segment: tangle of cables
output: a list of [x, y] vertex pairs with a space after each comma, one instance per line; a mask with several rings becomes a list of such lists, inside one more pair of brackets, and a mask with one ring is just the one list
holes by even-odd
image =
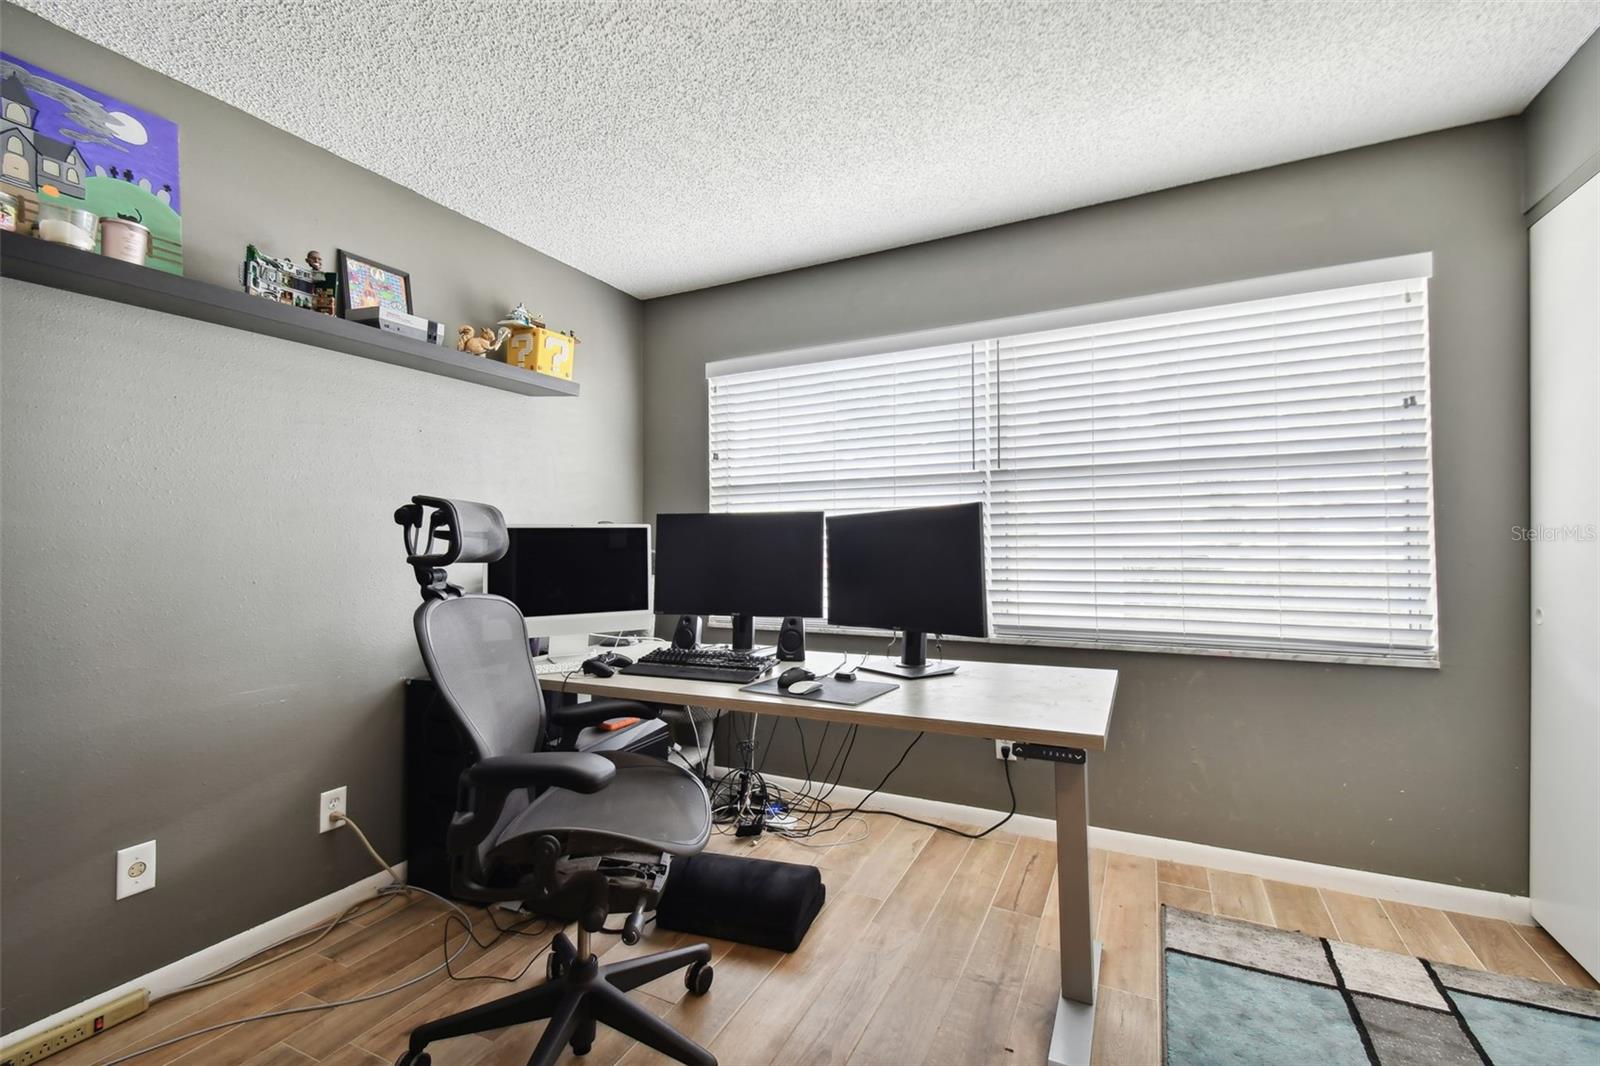
[[[761, 772], [781, 722], [774, 721], [758, 761], [755, 757], [760, 718], [751, 718], [748, 735], [735, 739], [740, 764], [709, 784], [715, 829], [723, 834], [748, 835], [768, 832], [810, 847], [830, 847], [859, 842], [870, 834], [870, 824], [856, 817], [862, 814], [883, 815], [971, 839], [986, 837], [1010, 821], [1018, 809], [1009, 761], [1001, 761], [1010, 800], [1009, 810], [998, 822], [979, 832], [969, 832], [896, 812], [865, 806], [883, 789], [926, 735], [919, 731], [876, 785], [851, 808], [830, 802], [853, 754], [859, 727], [852, 724], [839, 730], [830, 756], [829, 742], [835, 726], [826, 722], [814, 749], [808, 747], [806, 735], [797, 718], [788, 719], [795, 732], [805, 776], [799, 789], [786, 788], [764, 777]], [[862, 832], [820, 844], [813, 839], [836, 831], [854, 818]]]

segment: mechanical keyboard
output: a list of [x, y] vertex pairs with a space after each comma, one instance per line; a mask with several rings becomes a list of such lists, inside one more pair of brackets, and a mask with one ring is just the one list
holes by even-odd
[[743, 684], [753, 681], [773, 668], [777, 661], [774, 656], [724, 649], [694, 649], [664, 648], [648, 652], [633, 664], [622, 668], [623, 674]]

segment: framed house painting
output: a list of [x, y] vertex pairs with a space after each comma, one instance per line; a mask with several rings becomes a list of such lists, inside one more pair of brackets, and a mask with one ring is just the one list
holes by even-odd
[[21, 200], [24, 224], [32, 224], [41, 202], [55, 201], [88, 211], [101, 218], [122, 218], [142, 225], [152, 233], [147, 265], [176, 274], [182, 274], [182, 239], [179, 136], [176, 123], [5, 52], [0, 52], [0, 188]]

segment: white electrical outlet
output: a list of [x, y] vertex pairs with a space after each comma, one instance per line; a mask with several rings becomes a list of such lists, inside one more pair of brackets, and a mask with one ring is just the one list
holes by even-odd
[[347, 812], [347, 786], [341, 786], [321, 793], [318, 804], [318, 817], [319, 833], [326, 833], [342, 826], [343, 822], [332, 818], [335, 813], [343, 815]]
[[1014, 751], [1014, 742], [1003, 740], [995, 740], [995, 758], [1007, 761], [1017, 761], [1017, 757]]
[[119, 850], [117, 854], [116, 881], [116, 900], [152, 889], [156, 883], [156, 841], [152, 840], [141, 844]]

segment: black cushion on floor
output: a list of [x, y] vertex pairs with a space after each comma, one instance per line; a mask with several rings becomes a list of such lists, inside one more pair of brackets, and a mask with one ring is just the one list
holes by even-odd
[[824, 903], [826, 893], [818, 868], [797, 864], [707, 852], [674, 861], [657, 910], [657, 927], [789, 952], [798, 947]]

